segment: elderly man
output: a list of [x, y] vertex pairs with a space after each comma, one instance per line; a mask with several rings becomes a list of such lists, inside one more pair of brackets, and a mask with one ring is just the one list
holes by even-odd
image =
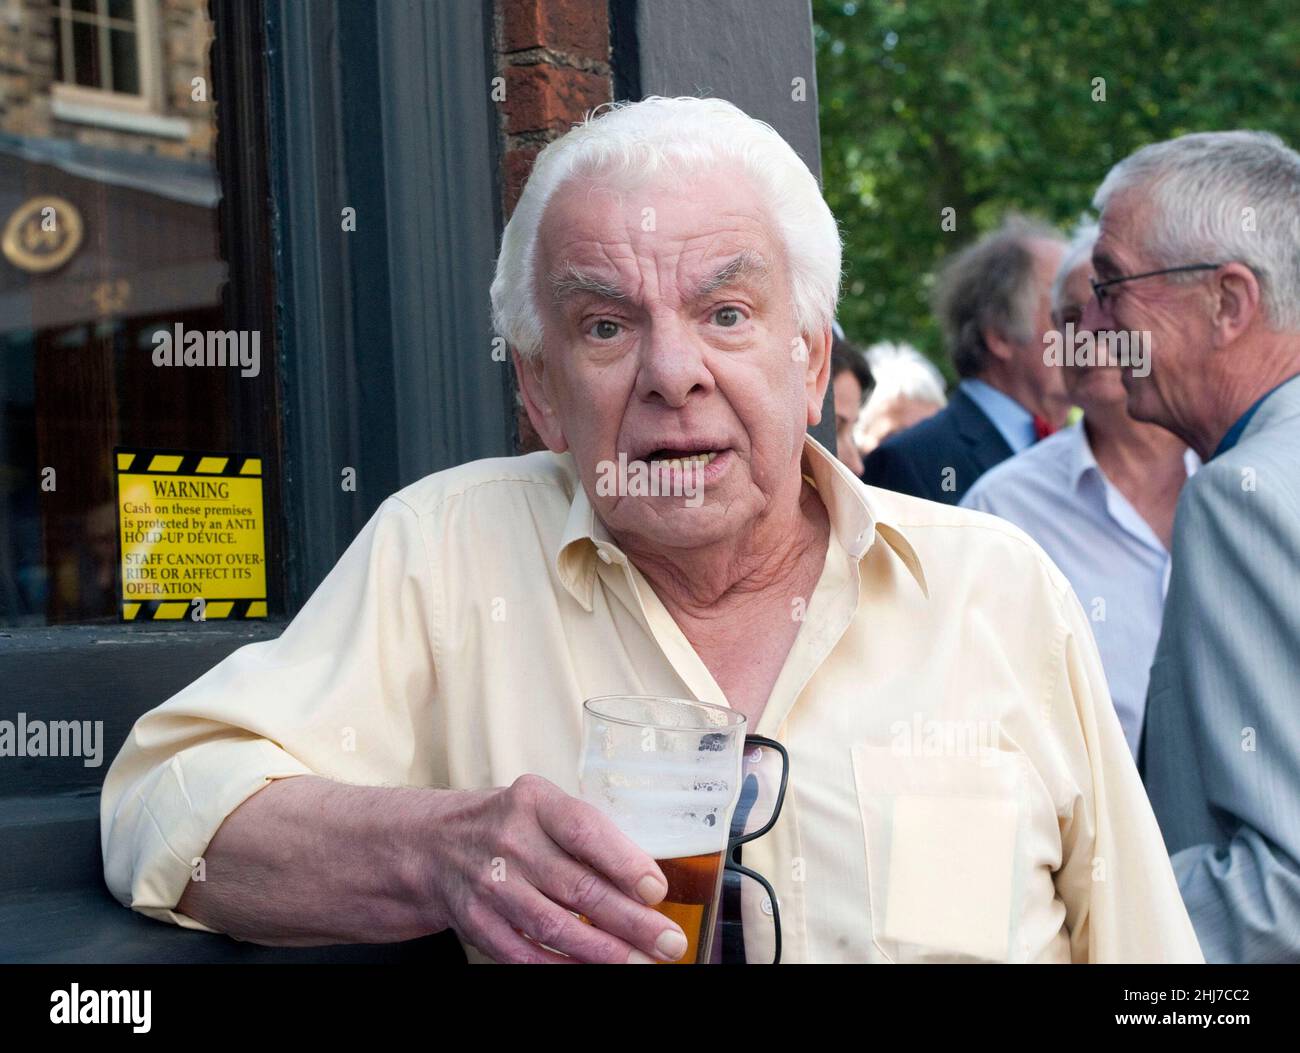
[[1053, 320], [1071, 354], [1059, 356], [1068, 396], [1085, 411], [1083, 419], [983, 475], [961, 501], [963, 506], [989, 512], [1016, 524], [1038, 542], [1067, 577], [1090, 617], [1117, 714], [1131, 750], [1136, 754], [1145, 710], [1149, 670], [1160, 631], [1175, 507], [1186, 479], [1200, 463], [1183, 441], [1159, 426], [1136, 421], [1128, 414], [1119, 358], [1105, 343], [1088, 352], [1090, 333], [1078, 326], [1091, 293], [1092, 250], [1099, 230], [1091, 223], [1078, 231], [1053, 284]]
[[[1066, 582], [1025, 535], [995, 519], [866, 489], [805, 431], [821, 414], [841, 259], [837, 228], [812, 175], [775, 131], [719, 99], [654, 99], [612, 108], [544, 149], [504, 234], [493, 293], [498, 328], [514, 348], [525, 407], [550, 452], [464, 465], [419, 481], [386, 501], [280, 640], [248, 646], [139, 722], [105, 782], [103, 822], [107, 882], [121, 901], [155, 917], [267, 942], [391, 941], [453, 928], [474, 961], [674, 961], [687, 946], [681, 928], [654, 909], [667, 885], [655, 859], [576, 795], [583, 698], [610, 693], [668, 694], [731, 707], [788, 750], [791, 782], [772, 831], [744, 846], [744, 863], [770, 879], [781, 907], [785, 961], [1199, 961], [1199, 952], [1111, 703], [1088, 624]], [[596, 485], [611, 464], [637, 465], [667, 483], [701, 482], [699, 502], [675, 485], [655, 496]], [[200, 855], [206, 880], [190, 881]]]
[[1051, 331], [1050, 288], [1065, 249], [1064, 242], [1053, 229], [1013, 217], [996, 231], [960, 252], [942, 269], [934, 303], [956, 368], [963, 379], [944, 410], [881, 443], [865, 460], [863, 481], [915, 496], [956, 505], [982, 473], [1026, 448], [1063, 425], [1070, 407], [1059, 370], [1043, 362], [1043, 338]]
[[1125, 371], [1129, 410], [1136, 418], [1161, 424], [1187, 442], [1207, 463], [1184, 488], [1174, 526], [1173, 561], [1162, 631], [1151, 673], [1143, 751], [1145, 780], [1191, 917], [1209, 961], [1300, 961], [1300, 600], [1295, 589], [1300, 549], [1300, 156], [1272, 135], [1239, 131], [1189, 135], [1142, 149], [1112, 169], [1096, 195], [1102, 229], [1093, 256], [1098, 282], [1083, 323], [1094, 329], [1151, 334], [1152, 361], [1149, 376]]
[[867, 348], [866, 357], [875, 385], [854, 427], [857, 443], [864, 455], [871, 453], [888, 437], [915, 425], [939, 412], [947, 403], [944, 380], [937, 368], [912, 346], [903, 343], [881, 342]]

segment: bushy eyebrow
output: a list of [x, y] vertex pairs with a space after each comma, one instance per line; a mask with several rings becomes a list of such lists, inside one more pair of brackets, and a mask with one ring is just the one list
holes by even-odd
[[758, 253], [746, 249], [699, 284], [692, 298], [697, 301], [708, 297], [720, 289], [731, 285], [744, 278], [755, 277], [765, 282], [770, 272], [767, 262]]
[[620, 302], [628, 299], [626, 292], [618, 285], [584, 272], [571, 262], [549, 275], [553, 301], [557, 306], [577, 295], [590, 295], [604, 300]]
[[[606, 301], [625, 302], [631, 298], [621, 286], [583, 271], [575, 264], [569, 263], [550, 274], [549, 279], [553, 301], [557, 306], [577, 295], [589, 295]], [[756, 252], [746, 249], [698, 284], [691, 298], [693, 302], [705, 299], [717, 291], [748, 277], [754, 277], [766, 282], [771, 270], [766, 260]]]

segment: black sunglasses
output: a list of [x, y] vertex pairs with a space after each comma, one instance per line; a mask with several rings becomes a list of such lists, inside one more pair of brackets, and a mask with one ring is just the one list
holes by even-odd
[[758, 777], [751, 772], [745, 776], [733, 815], [731, 829], [733, 834], [728, 838], [720, 910], [722, 963], [727, 964], [747, 962], [741, 918], [742, 887], [745, 879], [758, 883], [765, 895], [764, 908], [770, 902], [774, 942], [773, 964], [779, 964], [781, 953], [781, 928], [778, 901], [773, 887], [762, 875], [740, 863], [741, 846], [766, 834], [771, 830], [780, 814], [788, 782], [789, 760], [785, 747], [777, 741], [763, 736], [747, 735], [745, 739], [745, 755], [757, 750], [771, 750], [781, 758], [781, 772], [777, 789], [766, 820], [756, 829], [746, 832], [751, 814], [759, 800], [761, 789]]

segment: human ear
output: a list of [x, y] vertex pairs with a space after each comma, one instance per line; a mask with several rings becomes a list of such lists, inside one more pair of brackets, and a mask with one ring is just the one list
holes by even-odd
[[568, 448], [552, 394], [548, 389], [544, 363], [541, 350], [525, 358], [512, 348], [512, 358], [523, 403], [529, 419], [537, 433], [550, 451], [563, 454]]
[[807, 353], [805, 365], [804, 381], [808, 402], [808, 413], [807, 422], [809, 426], [815, 426], [820, 422], [824, 400], [830, 375], [832, 332], [831, 327], [827, 326], [817, 332], [801, 334], [801, 338], [806, 347]]

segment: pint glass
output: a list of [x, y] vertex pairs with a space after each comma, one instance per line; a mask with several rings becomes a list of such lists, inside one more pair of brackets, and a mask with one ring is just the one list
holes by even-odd
[[584, 702], [582, 754], [579, 773], [580, 798], [598, 808], [658, 864], [668, 882], [668, 893], [656, 909], [681, 926], [689, 945], [679, 964], [706, 963], [712, 942], [722, 874], [732, 817], [739, 791], [746, 717], [726, 707], [656, 696], [605, 696]]

